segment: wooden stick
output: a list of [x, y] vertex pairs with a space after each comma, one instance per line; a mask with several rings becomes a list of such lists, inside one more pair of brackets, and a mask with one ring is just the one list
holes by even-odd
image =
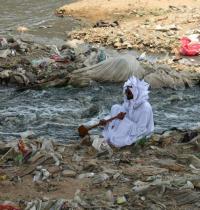
[[3, 159], [13, 150], [13, 147], [12, 147], [0, 158], [0, 162], [4, 160]]

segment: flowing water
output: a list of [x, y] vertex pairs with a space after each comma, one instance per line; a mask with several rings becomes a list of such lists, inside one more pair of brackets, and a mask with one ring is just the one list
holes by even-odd
[[[24, 92], [17, 92], [13, 89], [0, 88], [0, 139], [10, 140], [19, 138], [20, 133], [28, 131], [33, 131], [36, 137], [50, 138], [62, 141], [66, 141], [70, 139], [77, 139], [77, 128], [80, 124], [88, 122], [91, 124], [108, 114], [112, 104], [119, 103], [122, 101], [121, 85], [106, 84], [102, 85], [95, 84], [91, 87], [79, 89], [69, 87], [56, 89], [50, 89], [38, 91], [32, 90], [28, 90]], [[1, 15], [0, 20], [0, 35], [17, 34], [16, 29], [19, 26], [25, 26], [29, 28], [28, 35], [33, 36], [36, 41], [45, 43], [50, 42], [58, 43], [64, 39], [66, 35], [65, 31], [69, 31], [81, 24], [77, 21], [69, 17], [59, 18], [54, 15], [54, 9], [73, 1], [69, 0], [0, 0], [1, 5], [0, 10]], [[198, 87], [193, 89], [181, 90], [177, 91], [167, 90], [152, 91], [150, 95], [154, 113], [156, 132], [161, 132], [173, 127], [184, 128], [191, 128], [200, 124], [199, 115], [200, 117], [200, 92]], [[99, 132], [97, 129], [93, 132]]]
[[0, 35], [19, 35], [16, 30], [18, 26], [25, 26], [30, 30], [25, 34], [31, 36], [36, 41], [42, 43], [48, 43], [46, 42], [55, 43], [59, 43], [62, 39], [66, 38], [66, 33], [79, 26], [80, 22], [70, 17], [59, 18], [54, 15], [55, 9], [56, 9], [68, 3], [73, 2], [73, 0], [0, 0]]
[[[35, 136], [40, 137], [56, 139], [59, 141], [64, 141], [78, 139], [77, 128], [80, 124], [88, 122], [90, 124], [97, 122], [101, 118], [108, 114], [110, 109], [113, 104], [122, 102], [122, 85], [105, 84], [103, 85], [96, 84], [90, 87], [81, 89], [68, 87], [62, 88], [54, 88], [38, 91], [32, 90], [28, 90], [24, 92], [17, 92], [13, 89], [0, 89], [0, 96], [1, 100], [0, 109], [0, 139], [13, 140], [11, 139], [19, 138], [20, 132], [30, 131], [30, 130], [34, 132]], [[153, 108], [156, 127], [155, 131], [160, 132], [174, 127], [183, 128], [190, 128], [200, 125], [200, 89], [196, 87], [197, 88], [176, 91], [168, 90], [152, 90], [150, 97]], [[99, 132], [98, 130], [93, 132]]]

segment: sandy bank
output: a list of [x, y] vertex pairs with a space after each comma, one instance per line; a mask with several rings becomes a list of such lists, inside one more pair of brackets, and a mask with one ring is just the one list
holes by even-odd
[[95, 0], [97, 1], [89, 0], [83, 0], [67, 5], [62, 6], [64, 7], [59, 8], [59, 10], [62, 10], [64, 14], [69, 15], [73, 15], [87, 18], [91, 20], [97, 20], [100, 18], [111, 18], [116, 15], [116, 16], [121, 14], [125, 15], [127, 11], [128, 12], [131, 12], [132, 10], [139, 9], [144, 12], [149, 10], [149, 11], [162, 9], [164, 10], [168, 9], [170, 5], [176, 7], [184, 6], [189, 7], [195, 7], [198, 5], [199, 1], [191, 0], [176, 1], [170, 0], [167, 1], [163, 0], [123, 0], [125, 1], [117, 0]]
[[180, 45], [179, 40], [183, 35], [196, 33], [198, 29], [198, 25], [200, 18], [199, 12], [200, 2], [198, 1], [191, 1], [187, 0], [183, 1], [176, 1], [168, 0], [170, 1], [159, 0], [152, 1], [138, 0], [126, 0], [122, 2], [118, 0], [102, 1], [82, 0], [62, 7], [57, 10], [57, 13], [65, 15], [71, 15], [75, 17], [84, 18], [88, 20], [92, 23], [99, 20], [109, 20], [111, 21], [116, 20], [120, 23], [118, 27], [107, 27], [95, 28], [91, 27], [83, 28], [70, 34], [71, 38], [83, 39], [84, 41], [92, 43], [99, 43], [106, 46], [112, 46], [118, 49], [134, 49], [146, 51], [154, 53], [174, 53], [175, 49]]

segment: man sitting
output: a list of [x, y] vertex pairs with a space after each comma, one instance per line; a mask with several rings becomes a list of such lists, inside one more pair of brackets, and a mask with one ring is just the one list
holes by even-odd
[[109, 123], [106, 122], [106, 120], [101, 120], [100, 125], [104, 126], [103, 133], [102, 133], [105, 140], [110, 144], [117, 147], [121, 147], [125, 146], [130, 145], [143, 138], [151, 135], [154, 130], [154, 125], [152, 107], [148, 101], [149, 97], [148, 95], [149, 91], [148, 92], [149, 85], [143, 80], [141, 81], [135, 77], [131, 77], [124, 85], [123, 90], [124, 95], [125, 93], [124, 101], [122, 105], [117, 104], [112, 106], [111, 111], [111, 117], [118, 116], [118, 118]]

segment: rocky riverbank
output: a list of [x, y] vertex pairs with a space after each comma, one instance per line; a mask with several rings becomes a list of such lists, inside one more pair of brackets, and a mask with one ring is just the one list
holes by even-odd
[[[62, 7], [57, 10], [57, 15], [70, 15], [89, 20], [94, 27], [82, 29], [70, 33], [70, 36], [74, 38], [83, 39], [87, 42], [100, 43], [106, 46], [112, 46], [118, 49], [134, 49], [154, 53], [174, 53], [174, 51], [179, 45], [179, 41], [180, 37], [194, 33], [199, 33], [198, 27], [199, 15], [199, 6], [197, 1], [190, 1], [188, 0], [175, 2], [171, 0], [167, 2], [163, 0], [150, 1], [138, 0], [126, 0], [122, 2], [118, 0], [102, 1], [83, 0]], [[108, 24], [112, 21], [118, 22], [116, 24]]]
[[199, 7], [197, 1], [191, 1], [187, 0], [183, 1], [147, 1], [139, 0], [133, 1], [127, 0], [122, 2], [117, 0], [105, 1], [95, 1], [95, 3], [88, 0], [83, 0], [62, 7], [57, 10], [57, 14], [63, 15], [67, 15], [84, 18], [91, 23], [91, 27], [83, 28], [72, 32], [67, 35], [71, 38], [80, 39], [88, 43], [97, 43], [106, 46], [111, 46], [118, 50], [131, 49], [137, 50], [141, 52], [167, 55], [167, 59], [160, 59], [158, 63], [166, 64], [173, 70], [180, 72], [200, 72], [199, 58], [186, 58], [179, 53], [181, 44], [180, 39], [185, 36], [192, 36], [195, 34], [199, 35], [200, 33], [198, 26], [199, 17]]
[[[97, 59], [100, 54], [99, 49], [94, 47], [85, 45], [80, 45], [84, 43], [77, 41], [70, 41], [60, 47], [53, 45], [46, 45], [38, 44], [31, 40], [24, 38], [6, 37], [1, 38], [0, 55], [0, 79], [1, 85], [6, 86], [11, 86], [28, 89], [29, 88], [41, 88], [57, 86], [64, 86], [68, 84], [69, 77], [70, 73], [76, 69], [82, 68], [88, 65], [96, 64], [96, 63], [102, 61]], [[91, 61], [89, 56], [93, 56]]]
[[[141, 141], [134, 145], [122, 149], [112, 148], [108, 151], [98, 152], [91, 146], [82, 145], [78, 142], [70, 142], [63, 144], [46, 139], [36, 139], [32, 136], [27, 137], [23, 136], [20, 142], [0, 142], [0, 208], [36, 210], [54, 209], [58, 210], [73, 209], [178, 209], [200, 209], [199, 197], [200, 179], [199, 175], [200, 165], [199, 153], [200, 129], [195, 130], [174, 130], [165, 132], [161, 134], [155, 134], [147, 141]], [[123, 70], [129, 70], [126, 59], [108, 54], [106, 50], [93, 44], [115, 47], [122, 55], [126, 49], [136, 49], [142, 52], [140, 57], [133, 56], [132, 60], [144, 79], [154, 88], [169, 88], [186, 87], [199, 84], [200, 78], [200, 67], [198, 61], [191, 59], [181, 58], [176, 51], [180, 44], [178, 39], [188, 32], [190, 34], [199, 33], [197, 26], [199, 15], [198, 1], [191, 1], [187, 0], [179, 2], [167, 1], [139, 1], [126, 0], [122, 2], [117, 0], [102, 1], [82, 0], [56, 11], [59, 16], [70, 15], [89, 19], [94, 27], [83, 29], [70, 33], [68, 37], [77, 39], [67, 42], [60, 47], [53, 45], [41, 45], [24, 38], [8, 37], [1, 37], [0, 54], [0, 81], [2, 86], [13, 86], [21, 90], [32, 88], [36, 89], [59, 86], [65, 86], [71, 84], [71, 78], [75, 78], [75, 82], [77, 86], [86, 81], [85, 85], [91, 85], [92, 80], [102, 81], [102, 74], [97, 78], [96, 69], [100, 70], [114, 62], [123, 61]], [[164, 57], [153, 63], [143, 53], [144, 51], [148, 53], [165, 53], [175, 55], [174, 57]], [[119, 78], [108, 80], [108, 82], [119, 82]], [[107, 21], [98, 21], [105, 18]], [[88, 110], [89, 115], [92, 109]]]
[[[2, 38], [0, 53], [0, 77], [1, 85], [6, 86], [17, 86], [20, 90], [32, 88], [33, 89], [40, 89], [50, 87], [65, 86], [69, 85], [81, 86], [90, 85], [91, 81], [104, 82], [123, 82], [127, 80], [129, 76], [134, 75], [146, 80], [150, 84], [152, 88], [171, 88], [175, 89], [179, 87], [190, 87], [199, 83], [200, 77], [199, 65], [194, 65], [187, 59], [187, 65], [183, 62], [174, 62], [172, 58], [161, 59], [154, 63], [151, 63], [145, 56], [135, 56], [126, 52], [115, 53], [115, 55], [109, 54], [105, 48], [90, 44], [89, 45], [81, 41], [77, 40], [66, 41], [63, 45], [59, 47], [55, 45], [45, 45], [39, 44], [24, 38], [6, 37], [8, 38]], [[120, 75], [123, 67], [124, 76]], [[111, 76], [115, 73], [115, 77]]]
[[112, 148], [113, 154], [105, 152], [98, 152], [91, 146], [85, 146], [75, 142], [64, 145], [47, 140], [43, 141], [29, 137], [24, 138], [23, 142], [1, 143], [0, 152], [0, 188], [1, 186], [0, 199], [1, 203], [8, 203], [16, 208], [29, 210], [35, 208], [39, 210], [48, 209], [130, 209], [174, 209], [199, 209], [200, 205], [199, 200], [200, 179], [199, 174], [200, 163], [199, 154], [199, 142], [200, 130], [195, 130], [185, 131], [175, 130], [166, 132], [160, 135], [155, 134], [146, 142], [142, 141], [129, 147], [120, 149]]

